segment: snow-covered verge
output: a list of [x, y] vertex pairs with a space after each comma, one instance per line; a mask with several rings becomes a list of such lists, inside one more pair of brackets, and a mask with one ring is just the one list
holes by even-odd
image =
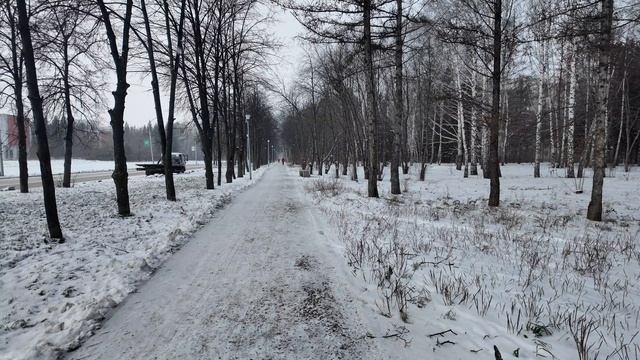
[[[114, 169], [114, 162], [112, 161], [73, 159], [72, 162], [72, 173], [85, 172], [109, 171]], [[5, 177], [19, 177], [19, 165], [17, 160], [5, 160], [4, 165]], [[40, 165], [38, 160], [28, 160], [27, 162], [28, 172], [29, 176], [40, 176]], [[52, 159], [51, 162], [52, 170], [53, 174], [62, 174], [64, 171], [64, 159]], [[127, 162], [127, 168], [135, 168], [136, 162]]]
[[592, 181], [584, 180], [584, 193], [576, 194], [574, 181], [547, 170], [543, 178], [534, 179], [532, 165], [508, 165], [502, 168], [500, 208], [487, 207], [489, 181], [475, 176], [466, 179], [451, 165], [429, 166], [425, 182], [418, 181], [416, 168], [402, 179], [403, 194], [395, 197], [389, 193], [388, 173], [380, 185], [380, 199], [368, 198], [361, 168], [358, 184], [344, 176], [339, 180], [332, 179], [333, 169], [320, 180], [317, 175], [303, 180], [310, 195], [330, 218], [339, 235], [334, 245], [342, 248], [347, 262], [353, 270], [372, 333], [387, 335], [377, 339], [389, 358], [414, 359], [432, 353], [439, 359], [494, 358], [495, 345], [503, 358], [610, 359], [639, 359], [640, 355], [640, 173], [637, 168], [627, 175], [620, 171], [605, 179], [604, 200], [606, 222], [590, 222], [585, 219]]
[[41, 190], [36, 188], [30, 193], [0, 192], [0, 359], [48, 359], [75, 348], [99, 326], [99, 322], [110, 309], [117, 305], [188, 239], [190, 234], [204, 224], [223, 206], [230, 201], [233, 194], [246, 188], [257, 181], [263, 173], [262, 169], [253, 173], [253, 181], [249, 181], [248, 176], [212, 190], [205, 190], [204, 170], [195, 170], [174, 176], [178, 202], [165, 201], [163, 176], [129, 178], [129, 192], [133, 216], [125, 218], [117, 217], [114, 186], [111, 180], [81, 183], [70, 189], [57, 188], [58, 208], [66, 241], [62, 244], [48, 243]]

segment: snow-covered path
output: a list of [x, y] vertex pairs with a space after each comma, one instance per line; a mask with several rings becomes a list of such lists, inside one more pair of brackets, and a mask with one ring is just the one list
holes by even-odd
[[144, 284], [118, 307], [100, 330], [79, 349], [67, 357], [73, 359], [240, 359], [324, 358], [369, 359], [381, 358], [374, 344], [365, 336], [366, 330], [361, 324], [358, 307], [350, 294], [343, 258], [328, 245], [325, 237], [333, 236], [323, 217], [303, 195], [301, 186], [284, 166], [273, 165], [256, 185], [241, 194], [195, 235], [191, 241], [175, 254]]

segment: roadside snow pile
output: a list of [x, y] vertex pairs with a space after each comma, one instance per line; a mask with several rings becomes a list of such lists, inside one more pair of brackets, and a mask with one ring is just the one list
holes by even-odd
[[[114, 169], [114, 162], [112, 161], [73, 159], [72, 162], [72, 173], [85, 172], [110, 171]], [[19, 177], [19, 165], [17, 160], [5, 160], [4, 163], [5, 177]], [[40, 176], [40, 165], [38, 160], [28, 160], [27, 162], [28, 172], [29, 176]], [[64, 159], [52, 159], [51, 162], [52, 170], [53, 174], [62, 174], [64, 171]], [[135, 168], [136, 162], [127, 162], [127, 168]]]
[[475, 176], [466, 179], [451, 166], [429, 166], [425, 182], [417, 181], [417, 174], [404, 175], [403, 195], [390, 196], [388, 174], [380, 185], [380, 199], [366, 198], [367, 185], [360, 168], [358, 184], [343, 177], [337, 182], [329, 177], [301, 179], [318, 204], [330, 217], [340, 236], [335, 245], [343, 248], [346, 259], [364, 291], [361, 295], [369, 314], [371, 329], [377, 333], [387, 332], [387, 339], [379, 339], [389, 358], [419, 359], [432, 351], [437, 359], [494, 358], [494, 344], [505, 359], [515, 357], [529, 359], [540, 357], [563, 359], [640, 359], [640, 210], [640, 173], [637, 168], [627, 175], [621, 172], [605, 179], [604, 204], [606, 221], [599, 224], [585, 220], [591, 185], [589, 178], [584, 181], [584, 193], [576, 194], [576, 182], [548, 172], [546, 177], [534, 179], [532, 165], [508, 165], [502, 168], [500, 208], [492, 209], [487, 206], [489, 181]]
[[177, 203], [165, 201], [164, 176], [129, 178], [129, 192], [133, 216], [126, 218], [117, 217], [114, 186], [112, 181], [105, 181], [81, 183], [70, 189], [57, 188], [58, 208], [66, 243], [62, 244], [47, 243], [46, 226], [41, 189], [35, 189], [29, 194], [0, 191], [0, 359], [41, 359], [56, 358], [59, 354], [77, 347], [98, 326], [101, 319], [169, 256], [188, 240], [188, 236], [209, 220], [217, 210], [229, 202], [233, 193], [243, 190], [261, 177], [263, 170], [254, 171], [254, 181], [249, 181], [248, 176], [212, 190], [205, 190], [204, 170], [194, 170], [174, 177], [178, 199]]

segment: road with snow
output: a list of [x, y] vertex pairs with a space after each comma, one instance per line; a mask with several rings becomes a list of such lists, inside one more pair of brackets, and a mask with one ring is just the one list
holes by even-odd
[[116, 308], [100, 330], [76, 351], [68, 354], [67, 359], [367, 359], [382, 358], [372, 340], [368, 339], [357, 303], [348, 284], [348, 271], [339, 250], [331, 247], [326, 237], [335, 236], [320, 212], [303, 195], [302, 186], [284, 166], [273, 165], [256, 185], [239, 195], [208, 224], [195, 234], [192, 240], [176, 253], [144, 284]]
[[[110, 171], [102, 171], [76, 172], [72, 173], [72, 183], [78, 183], [101, 180], [110, 179], [113, 171], [109, 170]], [[0, 189], [11, 188], [19, 188], [20, 184], [18, 177], [0, 177]], [[40, 175], [29, 176], [29, 187], [40, 187], [42, 183]], [[128, 169], [129, 176], [136, 176], [145, 175], [145, 171], [138, 171], [132, 168]], [[193, 169], [202, 168], [202, 165], [187, 165], [187, 169]], [[60, 179], [61, 183], [62, 176], [61, 174], [54, 174], [54, 180]]]

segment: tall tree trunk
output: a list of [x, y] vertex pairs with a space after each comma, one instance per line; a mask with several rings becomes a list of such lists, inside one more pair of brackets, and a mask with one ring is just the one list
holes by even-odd
[[391, 194], [401, 194], [399, 175], [399, 169], [402, 156], [401, 148], [405, 145], [401, 143], [404, 137], [400, 134], [403, 132], [403, 82], [402, 78], [403, 74], [403, 50], [402, 27], [402, 0], [396, 0], [396, 14], [395, 37], [394, 60], [395, 64], [394, 113], [393, 152], [391, 160], [390, 174], [391, 190]]
[[[471, 113], [470, 152], [470, 159], [471, 163], [470, 168], [470, 175], [478, 175], [477, 164], [477, 110], [475, 104], [472, 103], [471, 108]], [[475, 102], [477, 94], [476, 89], [477, 84], [476, 81], [476, 72], [472, 70], [471, 93], [472, 102]]]
[[52, 173], [46, 128], [46, 124], [43, 111], [42, 102], [39, 91], [35, 60], [25, 0], [17, 0], [18, 23], [18, 27], [22, 40], [22, 51], [24, 56], [28, 91], [34, 119], [36, 137], [38, 142], [37, 153], [39, 158], [44, 199], [45, 211], [49, 233], [52, 239], [58, 239], [60, 243], [64, 241], [60, 225], [58, 216], [55, 192], [55, 186]]
[[192, 27], [192, 34], [195, 62], [195, 71], [200, 105], [201, 127], [200, 133], [202, 141], [201, 146], [203, 151], [205, 163], [205, 171], [206, 189], [214, 189], [214, 180], [212, 162], [212, 150], [213, 130], [211, 123], [209, 103], [207, 78], [208, 74], [204, 45], [203, 43], [204, 39], [202, 34], [200, 12], [201, 8], [198, 6], [193, 6], [191, 15]]
[[575, 120], [575, 101], [577, 77], [576, 70], [576, 61], [577, 53], [575, 45], [572, 45], [571, 61], [569, 68], [569, 91], [568, 98], [567, 121], [568, 122], [566, 130], [567, 135], [566, 138], [566, 154], [567, 177], [570, 178], [575, 178], [574, 161], [575, 163], [574, 154], [574, 142]]
[[[485, 120], [482, 122], [481, 137], [481, 145], [482, 149], [481, 152], [482, 158], [482, 162], [483, 178], [488, 179], [490, 178], [489, 173], [489, 121], [486, 116], [482, 116]], [[484, 104], [486, 95], [487, 83], [487, 79], [483, 77], [482, 88], [482, 101]]]
[[[217, 33], [213, 36], [215, 37], [214, 74], [214, 84], [213, 88], [214, 94], [213, 109], [214, 113], [213, 116], [216, 135], [217, 166], [217, 176], [218, 174], [217, 182], [218, 186], [221, 186], [222, 172], [222, 163], [221, 165], [222, 155], [221, 130], [220, 121], [220, 110], [219, 91], [220, 69], [221, 43], [221, 35]], [[222, 28], [221, 22], [222, 18], [220, 16], [218, 28]]]
[[431, 144], [430, 163], [433, 164], [435, 160], [435, 145], [436, 125], [436, 120], [438, 116], [437, 107], [438, 106], [433, 106], [434, 111], [433, 118], [431, 124]]
[[623, 74], [622, 85], [622, 90], [620, 114], [620, 123], [619, 130], [614, 157], [612, 164], [613, 167], [617, 166], [618, 162], [619, 153], [623, 130], [625, 122], [624, 120], [625, 104], [625, 85], [627, 74], [627, 70], [626, 68]]
[[601, 12], [599, 41], [598, 46], [599, 59], [598, 74], [598, 88], [596, 102], [596, 114], [594, 120], [596, 123], [595, 129], [594, 152], [594, 171], [591, 198], [587, 212], [587, 219], [594, 221], [602, 221], [602, 195], [605, 167], [605, 147], [606, 143], [605, 136], [605, 121], [607, 113], [608, 99], [608, 71], [610, 60], [610, 47], [612, 34], [613, 0], [601, 0], [602, 9]]
[[458, 128], [457, 135], [457, 146], [456, 169], [461, 171], [462, 167], [462, 163], [464, 162], [465, 168], [463, 176], [468, 178], [468, 167], [467, 162], [468, 158], [466, 149], [466, 145], [464, 121], [464, 108], [462, 100], [463, 98], [462, 85], [460, 75], [460, 69], [459, 64], [456, 67], [456, 71], [457, 111], [457, 124]]
[[510, 123], [509, 110], [508, 94], [505, 94], [504, 99], [504, 116], [505, 120], [504, 121], [503, 140], [501, 144], [502, 146], [502, 156], [501, 160], [503, 166], [506, 162], [506, 158], [507, 154], [509, 123]]
[[116, 189], [116, 197], [119, 216], [130, 216], [130, 211], [128, 189], [128, 176], [125, 152], [124, 139], [124, 119], [125, 101], [129, 85], [126, 80], [129, 45], [129, 37], [132, 6], [133, 0], [128, 0], [126, 4], [126, 10], [123, 27], [122, 44], [121, 55], [118, 51], [116, 37], [111, 25], [109, 12], [106, 7], [103, 0], [98, 0], [98, 2], [107, 34], [112, 57], [116, 68], [117, 82], [116, 89], [113, 93], [114, 101], [114, 108], [109, 110], [113, 135], [114, 151], [114, 159], [115, 167], [112, 176]]
[[592, 126], [589, 121], [589, 101], [591, 90], [591, 59], [589, 55], [587, 55], [586, 64], [586, 69], [587, 75], [585, 97], [585, 113], [584, 136], [583, 147], [578, 166], [577, 177], [579, 178], [583, 178], [584, 167], [586, 166], [592, 137], [590, 129]]
[[442, 159], [442, 131], [444, 112], [444, 105], [443, 101], [440, 102], [439, 121], [439, 129], [438, 134], [439, 138], [438, 145], [438, 155], [437, 159], [438, 165], [441, 165]]
[[62, 34], [63, 38], [63, 57], [64, 55], [63, 74], [64, 97], [66, 116], [66, 128], [64, 142], [65, 140], [64, 160], [63, 181], [62, 186], [68, 189], [71, 185], [71, 171], [73, 147], [74, 118], [72, 109], [69, 79], [69, 67], [68, 44], [68, 39], [66, 38], [66, 34]]
[[167, 199], [171, 201], [176, 201], [176, 196], [173, 175], [172, 152], [174, 118], [176, 94], [176, 89], [178, 74], [180, 67], [181, 57], [181, 53], [183, 45], [183, 36], [186, 0], [181, 1], [179, 24], [177, 36], [177, 50], [174, 55], [171, 35], [170, 16], [170, 8], [167, 0], [163, 0], [163, 4], [165, 13], [165, 24], [170, 64], [171, 71], [170, 78], [169, 107], [166, 128], [166, 138], [165, 147], [163, 151], [164, 161], [165, 182], [166, 194]]
[[378, 197], [377, 180], [378, 169], [377, 128], [377, 108], [375, 96], [375, 75], [373, 67], [373, 55], [371, 29], [371, 13], [372, 7], [371, 0], [363, 0], [364, 40], [364, 60], [366, 79], [365, 83], [366, 93], [366, 109], [368, 128], [368, 144], [369, 158], [368, 197]]
[[535, 142], [534, 178], [540, 178], [540, 169], [542, 146], [542, 137], [541, 137], [543, 117], [544, 91], [544, 82], [546, 78], [546, 44], [543, 40], [541, 44], [542, 48], [541, 73], [538, 83], [538, 93], [537, 104], [536, 119]]
[[[171, 201], [176, 201], [175, 189], [173, 179], [173, 170], [171, 153], [172, 143], [173, 123], [172, 119], [167, 119], [167, 131], [165, 132], [160, 93], [154, 54], [153, 41], [145, 0], [141, 0], [141, 8], [145, 25], [145, 29], [147, 40], [147, 51], [152, 78], [151, 82], [158, 128], [161, 141], [162, 157], [164, 165], [165, 183], [165, 190], [167, 199]], [[165, 30], [167, 33], [168, 47], [170, 59], [171, 77], [172, 75], [171, 83], [172, 89], [170, 95], [170, 108], [175, 100], [175, 90], [174, 71], [178, 71], [173, 66], [174, 61], [172, 47], [169, 23], [168, 4], [164, 0], [165, 16]], [[167, 133], [172, 137], [167, 140]], [[169, 117], [173, 116], [171, 108]]]
[[16, 20], [11, 1], [5, 1], [10, 30], [11, 58], [12, 75], [16, 112], [15, 120], [18, 128], [18, 152], [20, 193], [28, 193], [29, 189], [28, 182], [28, 172], [26, 135], [27, 133], [26, 124], [24, 113], [23, 93], [22, 88], [23, 84], [22, 61], [23, 54], [19, 51], [18, 46], [19, 41], [16, 24]]
[[489, 127], [489, 158], [488, 165], [489, 169], [490, 185], [489, 206], [499, 206], [500, 196], [499, 167], [498, 155], [499, 143], [500, 104], [501, 70], [502, 30], [502, 0], [495, 0], [494, 6], [493, 43], [493, 49], [492, 53], [493, 57], [492, 82], [493, 82], [492, 97], [492, 112]]
[[[460, 76], [460, 65], [456, 62], [456, 91], [457, 97], [456, 101], [457, 109], [457, 131], [456, 138], [457, 144], [456, 167], [458, 171], [462, 169], [463, 155], [463, 151], [464, 115], [464, 110], [462, 100], [462, 88]], [[457, 61], [461, 61], [459, 58]]]
[[557, 151], [556, 152], [555, 130], [556, 126], [554, 124], [554, 120], [553, 115], [555, 111], [553, 111], [553, 105], [550, 97], [551, 89], [549, 88], [547, 92], [547, 102], [546, 100], [547, 105], [549, 120], [549, 127], [550, 149], [550, 167], [555, 169], [556, 165], [555, 163], [556, 159], [556, 155]]

